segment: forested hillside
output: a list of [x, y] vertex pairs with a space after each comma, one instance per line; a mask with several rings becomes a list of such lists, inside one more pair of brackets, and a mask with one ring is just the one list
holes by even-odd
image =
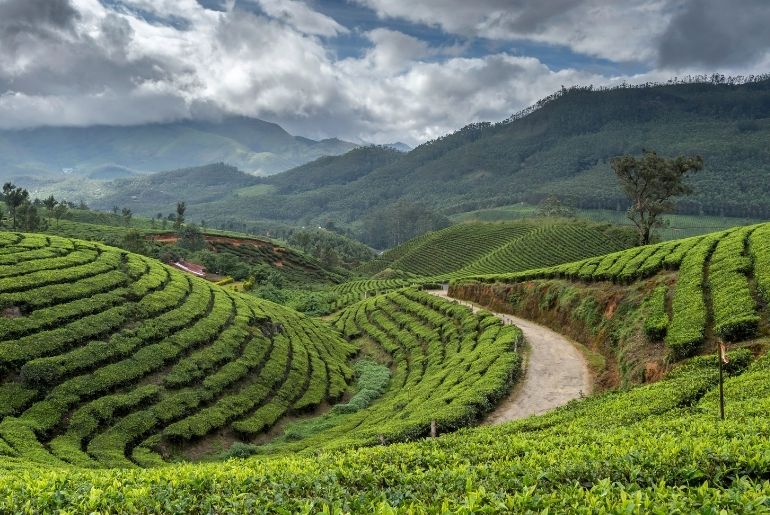
[[[610, 168], [608, 160], [617, 155], [652, 149], [663, 155], [701, 154], [706, 167], [691, 180], [694, 194], [678, 201], [678, 213], [762, 218], [770, 215], [770, 186], [766, 178], [770, 172], [770, 151], [765, 143], [770, 139], [770, 78], [744, 83], [706, 82], [681, 83], [600, 90], [576, 88], [562, 90], [523, 113], [501, 123], [475, 123], [402, 154], [386, 147], [363, 147], [338, 157], [326, 157], [272, 177], [255, 179], [233, 175], [222, 178], [221, 189], [189, 194], [190, 214], [217, 223], [233, 223], [265, 230], [279, 224], [321, 225], [330, 222], [353, 229], [367, 244], [382, 246], [372, 227], [387, 233], [402, 217], [415, 218], [408, 208], [415, 205], [427, 210], [414, 234], [447, 226], [445, 215], [525, 201], [533, 204], [554, 193], [566, 204], [581, 208], [601, 208], [624, 211], [627, 203]], [[155, 201], [168, 206], [169, 198], [146, 200], [130, 185], [142, 183], [128, 180], [104, 186], [96, 205], [126, 204], [150, 215]], [[179, 186], [179, 194], [189, 191], [182, 178], [164, 174], [163, 182]]]

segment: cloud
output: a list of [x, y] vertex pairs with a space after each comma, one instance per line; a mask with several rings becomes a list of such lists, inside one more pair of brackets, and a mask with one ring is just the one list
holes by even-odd
[[737, 0], [730, 2], [718, 0], [689, 0], [672, 19], [660, 40], [658, 61], [661, 66], [669, 68], [689, 68], [700, 65], [708, 67], [735, 69], [743, 66], [755, 64], [770, 54], [770, 30], [767, 25], [770, 20], [770, 3], [765, 0]]
[[[665, 79], [684, 64], [730, 66], [739, 62], [754, 62], [753, 68], [770, 65], [766, 40], [756, 20], [768, 19], [760, 1], [747, 14], [720, 14], [719, 2], [708, 0], [704, 13], [697, 12], [695, 0], [629, 0], [623, 4], [603, 1], [466, 0], [358, 0], [374, 7], [383, 19], [395, 17], [438, 25], [451, 33], [515, 41], [519, 38], [567, 46], [584, 54], [651, 63], [648, 71], [637, 77], [612, 77], [567, 66], [557, 72], [535, 57], [497, 50], [471, 56], [463, 54], [471, 39], [452, 37], [431, 41], [397, 30], [398, 24], [347, 28], [299, 0], [252, 0], [252, 4], [229, 0], [215, 3], [190, 0], [0, 0], [0, 129], [50, 125], [135, 124], [193, 118], [212, 118], [235, 114], [275, 121], [294, 133], [312, 137], [338, 137], [380, 143], [401, 140], [416, 144], [478, 120], [500, 120], [565, 85]], [[338, 58], [332, 42], [337, 38], [361, 45], [359, 54]], [[709, 51], [707, 35], [722, 34], [726, 47]], [[737, 26], [714, 29], [716, 22]]]
[[383, 72], [399, 72], [416, 61], [435, 53], [426, 42], [397, 31], [383, 28], [378, 28], [369, 32], [365, 35], [373, 45], [366, 53], [363, 60], [370, 66]]
[[420, 23], [438, 26], [447, 32], [468, 37], [482, 37], [495, 40], [514, 41], [520, 40], [568, 47], [574, 52], [617, 61], [649, 62], [656, 55], [649, 41], [659, 36], [677, 0], [626, 0], [618, 2], [603, 0], [425, 0], [421, 2], [410, 0], [354, 0], [373, 9], [381, 18], [398, 18]]
[[254, 0], [259, 4], [266, 14], [274, 18], [284, 21], [302, 33], [307, 34], [330, 37], [335, 36], [341, 33], [348, 33], [347, 29], [339, 24], [333, 19], [309, 8], [305, 3], [297, 0]]

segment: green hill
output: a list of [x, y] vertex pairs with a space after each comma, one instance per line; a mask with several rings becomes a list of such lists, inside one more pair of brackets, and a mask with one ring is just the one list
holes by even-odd
[[180, 512], [215, 511], [252, 511], [255, 505], [276, 511], [299, 512], [334, 510], [359, 513], [388, 512], [556, 512], [658, 512], [761, 513], [767, 510], [770, 487], [766, 475], [770, 462], [766, 449], [770, 426], [766, 416], [770, 406], [770, 390], [767, 378], [770, 362], [767, 356], [746, 367], [750, 354], [744, 351], [731, 354], [725, 386], [728, 420], [718, 421], [717, 369], [714, 358], [699, 358], [675, 371], [664, 381], [628, 391], [613, 393], [577, 402], [549, 414], [499, 426], [477, 428], [414, 443], [370, 448], [193, 465], [180, 464], [153, 470], [117, 470], [103, 471], [42, 469], [27, 465], [0, 473], [0, 509], [7, 512], [71, 510], [157, 512], [172, 510]]
[[0, 368], [4, 380], [1, 386], [0, 452], [26, 460], [58, 464], [129, 466], [155, 458], [154, 450], [184, 449], [190, 442], [214, 432], [248, 425], [250, 434], [266, 429], [287, 413], [301, 411], [342, 395], [352, 374], [346, 358], [356, 350], [324, 325], [274, 304], [241, 295], [171, 269], [154, 260], [95, 243], [43, 235], [0, 233]]
[[[515, 344], [521, 333], [490, 315], [472, 315], [470, 311], [420, 292], [395, 293], [352, 307], [335, 322], [347, 339], [343, 339], [326, 325], [269, 302], [221, 288], [168, 267], [155, 260], [96, 243], [44, 235], [0, 232], [0, 425], [0, 454], [15, 462], [33, 462], [84, 467], [150, 465], [176, 456], [192, 456], [223, 438], [251, 442], [286, 416], [306, 412], [323, 402], [339, 400], [353, 374], [347, 358], [371, 341], [394, 367], [392, 379], [382, 402], [337, 421], [338, 446], [410, 439], [424, 434], [432, 419], [445, 431], [469, 424], [486, 411], [508, 390], [519, 369]], [[403, 402], [417, 391], [423, 392], [418, 403]], [[400, 415], [385, 428], [382, 421], [395, 411]]]
[[[767, 323], [770, 282], [770, 223], [626, 250], [524, 272], [480, 276], [452, 284], [452, 295], [517, 307], [529, 295], [542, 313], [563, 302], [575, 319], [587, 324], [595, 317], [640, 323], [646, 333], [642, 338], [629, 328], [606, 335], [620, 350], [656, 348], [661, 338], [676, 361], [721, 337], [734, 347], [725, 363], [727, 420], [719, 422], [718, 369], [714, 356], [699, 356], [672, 367], [663, 379], [652, 384], [595, 395], [542, 415], [493, 427], [470, 428], [420, 441], [434, 426], [439, 434], [471, 424], [495, 405], [518, 375], [521, 332], [487, 313], [477, 313], [412, 288], [402, 289], [355, 303], [332, 318], [332, 328], [275, 305], [234, 294], [180, 274], [149, 259], [93, 243], [38, 235], [0, 233], [0, 357], [2, 364], [0, 439], [0, 511], [242, 511], [261, 506], [276, 511], [321, 511], [329, 507], [352, 512], [413, 511], [570, 511], [584, 506], [592, 511], [763, 512], [770, 494], [767, 478], [770, 393]], [[184, 457], [234, 440], [252, 441], [283, 414], [291, 414], [348, 390], [349, 356], [355, 350], [382, 359], [376, 379], [359, 371], [357, 393], [321, 417], [291, 422], [270, 445], [235, 445], [230, 454], [272, 454], [225, 463], [177, 464], [149, 470], [85, 470], [104, 465], [160, 465], [163, 458]], [[642, 295], [632, 313], [617, 296], [628, 290]], [[601, 305], [578, 292], [591, 290], [606, 298]], [[261, 363], [248, 375], [250, 358]], [[263, 349], [252, 356], [251, 344]]]
[[[649, 335], [663, 338], [672, 355], [678, 357], [691, 355], [707, 340], [718, 337], [728, 341], [740, 341], [752, 338], [766, 330], [764, 308], [770, 300], [770, 223], [736, 228], [720, 232], [631, 249], [561, 265], [508, 274], [493, 274], [467, 279], [486, 282], [514, 283], [528, 280], [563, 278], [574, 281], [610, 281], [625, 284], [668, 270], [676, 270], [676, 281], [673, 286], [661, 285], [650, 298], [645, 328]], [[473, 290], [472, 286], [458, 284], [455, 288]]]
[[427, 233], [386, 252], [375, 260], [359, 268], [361, 272], [376, 273], [388, 267], [418, 276], [439, 278], [445, 276], [459, 277], [482, 273], [496, 273], [511, 272], [541, 267], [545, 265], [573, 261], [584, 257], [603, 254], [629, 246], [628, 239], [611, 226], [602, 226], [585, 222], [550, 220], [529, 220], [517, 222], [482, 223], [461, 223], [439, 231]]

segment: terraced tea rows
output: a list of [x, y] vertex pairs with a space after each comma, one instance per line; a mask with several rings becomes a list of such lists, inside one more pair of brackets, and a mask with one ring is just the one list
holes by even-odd
[[538, 228], [527, 233], [451, 274], [455, 277], [463, 277], [469, 275], [519, 271], [578, 260], [591, 256], [599, 255], [623, 248], [622, 244], [609, 237], [597, 228], [583, 224], [565, 223]]
[[405, 289], [368, 299], [344, 310], [333, 324], [351, 340], [364, 339], [390, 357], [392, 372], [389, 389], [384, 396], [369, 408], [346, 416], [344, 421], [313, 437], [281, 448], [294, 450], [366, 445], [410, 439], [429, 434], [433, 422], [437, 431], [444, 432], [470, 424], [495, 406], [498, 400], [507, 393], [520, 371], [519, 349], [522, 343], [522, 332], [514, 326], [503, 326], [500, 319], [489, 313], [472, 314], [469, 309], [413, 289]]
[[340, 283], [344, 278], [339, 274], [325, 270], [317, 261], [292, 250], [274, 246], [268, 243], [257, 243], [251, 240], [228, 241], [224, 239], [212, 237], [208, 243], [216, 252], [232, 255], [250, 264], [258, 264], [262, 263], [278, 268], [284, 273], [288, 275], [290, 279], [302, 282], [313, 281], [321, 283], [326, 282]]
[[434, 233], [402, 255], [389, 266], [393, 268], [424, 276], [441, 275], [458, 270], [480, 258], [499, 249], [510, 242], [515, 241], [536, 229], [534, 225], [522, 223], [511, 223], [489, 224], [476, 223], [453, 226]]
[[665, 269], [678, 271], [670, 309], [665, 307], [665, 292], [657, 292], [659, 296], [647, 329], [649, 335], [665, 339], [674, 356], [680, 358], [690, 355], [705, 341], [709, 320], [713, 320], [713, 334], [728, 341], [744, 340], [755, 336], [761, 320], [760, 305], [767, 305], [768, 279], [770, 272], [770, 223], [746, 227], [631, 249], [571, 263], [510, 274], [478, 275], [467, 280], [494, 282], [515, 282], [536, 279], [563, 278], [584, 281], [609, 281], [624, 283], [651, 276]]
[[342, 394], [353, 372], [346, 362], [356, 348], [335, 335], [329, 328], [280, 306], [241, 295], [178, 272], [154, 260], [95, 243], [50, 236], [0, 233], [0, 453], [10, 460], [59, 464], [124, 466], [158, 463], [171, 446], [182, 447], [217, 430], [229, 428], [246, 438], [265, 430], [288, 412], [304, 410]]
[[193, 465], [186, 464], [141, 471], [113, 470], [109, 471], [17, 469], [0, 472], [0, 511], [164, 512], [172, 509], [181, 512], [247, 512], [257, 506], [285, 512], [421, 513], [454, 512], [568, 513], [578, 511], [606, 513], [761, 513], [768, 512], [770, 455], [766, 452], [769, 433], [770, 383], [767, 379], [770, 361], [766, 355], [745, 370], [751, 354], [744, 351], [731, 353], [725, 390], [729, 419], [717, 421], [717, 366], [714, 358], [698, 358], [675, 371], [665, 380], [639, 388], [589, 398], [542, 416], [498, 426], [475, 428], [433, 439], [400, 445]]

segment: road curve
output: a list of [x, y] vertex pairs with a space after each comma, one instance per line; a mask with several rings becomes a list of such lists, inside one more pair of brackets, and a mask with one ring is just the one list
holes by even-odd
[[590, 393], [592, 388], [592, 379], [586, 362], [581, 353], [568, 338], [548, 328], [528, 320], [511, 315], [496, 312], [469, 302], [451, 298], [445, 290], [432, 290], [427, 293], [458, 302], [471, 308], [475, 311], [482, 309], [492, 312], [507, 323], [511, 323], [521, 328], [529, 345], [529, 350], [524, 376], [514, 388], [511, 394], [501, 402], [497, 408], [486, 417], [483, 424], [497, 424], [541, 413], [565, 404], [569, 401]]

